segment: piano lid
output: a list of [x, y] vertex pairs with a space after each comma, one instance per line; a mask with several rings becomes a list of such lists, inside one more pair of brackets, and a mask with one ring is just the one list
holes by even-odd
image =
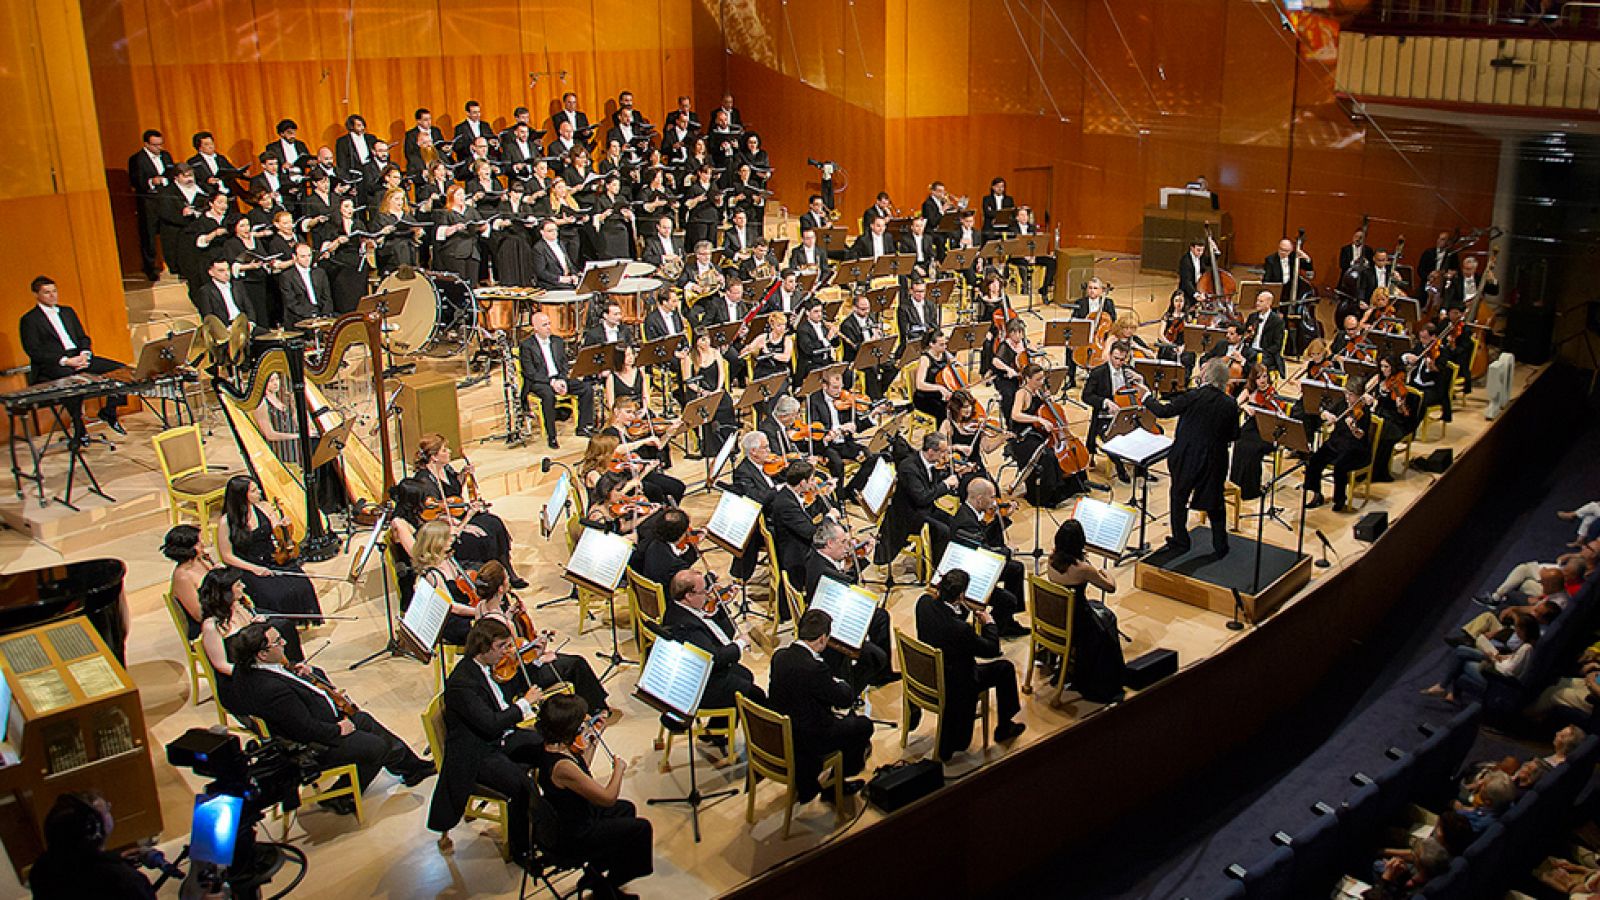
[[0, 634], [10, 633], [71, 615], [87, 614], [104, 635], [106, 630], [101, 619], [121, 596], [125, 565], [121, 560], [107, 558], [90, 560], [26, 571], [0, 575]]

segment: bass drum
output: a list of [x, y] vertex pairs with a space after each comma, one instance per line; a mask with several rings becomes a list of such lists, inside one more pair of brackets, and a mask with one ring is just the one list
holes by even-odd
[[453, 273], [431, 272], [403, 267], [382, 280], [378, 292], [399, 292], [405, 295], [404, 304], [399, 315], [390, 319], [394, 330], [390, 334], [393, 353], [437, 357], [452, 357], [463, 353], [476, 332], [478, 321], [478, 306], [468, 285]]

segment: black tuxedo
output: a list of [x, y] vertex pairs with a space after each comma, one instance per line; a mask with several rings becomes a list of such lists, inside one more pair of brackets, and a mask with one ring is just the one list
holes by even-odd
[[1206, 270], [1208, 260], [1204, 252], [1198, 259], [1191, 253], [1186, 253], [1180, 258], [1178, 276], [1178, 289], [1191, 304], [1195, 300], [1198, 290], [1198, 279]]
[[1005, 523], [997, 516], [991, 522], [985, 522], [970, 504], [963, 502], [951, 520], [951, 539], [956, 542], [993, 551], [1005, 557], [1006, 561], [1002, 569], [1001, 579], [992, 592], [989, 605], [998, 625], [1015, 624], [1015, 615], [1024, 609], [1024, 596], [1025, 570], [1020, 562], [1012, 558], [1014, 553], [1007, 543]]
[[1246, 324], [1247, 328], [1254, 326], [1257, 330], [1256, 335], [1246, 342], [1247, 356], [1253, 352], [1253, 347], [1257, 342], [1254, 337], [1259, 337], [1260, 361], [1263, 365], [1281, 375], [1285, 372], [1282, 353], [1285, 337], [1285, 322], [1283, 316], [1273, 310], [1269, 310], [1263, 323], [1260, 312], [1251, 313]]
[[806, 558], [812, 547], [812, 539], [817, 526], [812, 514], [803, 504], [793, 489], [785, 487], [774, 490], [765, 503], [764, 514], [778, 553], [777, 565], [788, 575], [791, 585], [799, 589], [803, 584]]
[[[1091, 317], [1090, 306], [1090, 300], [1086, 294], [1075, 299], [1071, 314], [1075, 318], [1087, 318]], [[1101, 300], [1103, 312], [1114, 322], [1117, 317], [1117, 308], [1115, 302], [1110, 296], [1102, 294]]]
[[568, 354], [564, 340], [552, 335], [549, 339], [550, 355], [554, 370], [547, 365], [536, 336], [529, 335], [519, 346], [519, 359], [522, 377], [522, 398], [533, 395], [539, 398], [547, 441], [555, 441], [556, 410], [555, 401], [557, 395], [551, 383], [554, 380], [565, 380], [566, 391], [578, 400], [578, 430], [587, 430], [592, 426], [593, 412], [593, 384], [586, 380], [570, 379]]
[[941, 317], [941, 308], [930, 300], [924, 300], [920, 313], [909, 296], [903, 296], [897, 305], [896, 314], [897, 328], [901, 340], [896, 353], [901, 353], [909, 341], [921, 339], [928, 331], [940, 327]]
[[637, 574], [662, 586], [664, 590], [669, 588], [672, 579], [678, 572], [693, 568], [700, 558], [698, 550], [691, 546], [681, 555], [667, 542], [651, 538], [640, 543], [633, 553], [629, 564]]
[[281, 139], [276, 138], [267, 144], [263, 152], [269, 157], [274, 158], [279, 162], [281, 174], [287, 167], [298, 161], [312, 156], [305, 142], [297, 139], [291, 143], [295, 155], [291, 158], [285, 158], [285, 153]]
[[[886, 683], [884, 677], [890, 670], [890, 652], [892, 637], [892, 625], [889, 615], [881, 605], [874, 610], [859, 654], [854, 660], [833, 647], [825, 648], [822, 657], [830, 672], [846, 681], [854, 697], [871, 685]], [[848, 561], [841, 568], [814, 548], [806, 555], [803, 567], [803, 584], [794, 584], [795, 590], [801, 590], [808, 606], [815, 597], [821, 578], [826, 577], [847, 585], [857, 585], [861, 580]]]
[[769, 676], [768, 705], [774, 711], [789, 717], [795, 749], [798, 800], [809, 800], [819, 791], [817, 780], [824, 757], [842, 751], [845, 777], [863, 771], [870, 749], [873, 726], [869, 719], [855, 714], [840, 715], [836, 710], [850, 708], [857, 694], [847, 682], [834, 676], [827, 663], [798, 641], [773, 654]]
[[1419, 259], [1416, 271], [1418, 284], [1426, 284], [1429, 277], [1435, 270], [1454, 270], [1459, 272], [1461, 266], [1459, 254], [1453, 251], [1442, 252], [1436, 247], [1431, 247], [1422, 253]]
[[[576, 268], [576, 262], [567, 254], [567, 265], [564, 271], [560, 258], [545, 240], [540, 239], [533, 244], [532, 257], [533, 272], [536, 285], [547, 290], [570, 290], [577, 286], [560, 280], [563, 275], [578, 275], [580, 270]], [[566, 253], [564, 245], [561, 252]]]
[[347, 132], [336, 140], [334, 149], [336, 165], [341, 175], [362, 169], [365, 165], [357, 149], [357, 140], [365, 145], [366, 159], [370, 160], [377, 140], [375, 136], [369, 133], [358, 135]]
[[[1276, 252], [1264, 260], [1262, 282], [1268, 284], [1285, 285], [1294, 266], [1295, 255], [1291, 252], [1287, 264]], [[1295, 299], [1310, 290], [1310, 282], [1314, 275], [1313, 262], [1310, 258], [1300, 261], [1299, 276], [1302, 282], [1300, 291], [1285, 292], [1294, 295], [1285, 299]]]
[[799, 228], [801, 233], [808, 228], [815, 230], [831, 227], [833, 223], [828, 218], [825, 214], [819, 214], [809, 211], [801, 215]]
[[[664, 264], [666, 255], [659, 234], [653, 233], [646, 238], [642, 240], [641, 261], [658, 267]], [[670, 239], [672, 247], [672, 253], [681, 260], [685, 259], [685, 250], [681, 240], [675, 236]]]
[[505, 829], [513, 858], [523, 856], [529, 849], [528, 809], [533, 787], [529, 770], [543, 758], [543, 739], [534, 731], [517, 727], [523, 718], [522, 708], [511, 702], [502, 710], [483, 667], [470, 657], [462, 657], [447, 678], [443, 694], [444, 758], [438, 761], [440, 772], [428, 814], [427, 828], [437, 832], [447, 831], [460, 821], [469, 797], [480, 785], [505, 795], [510, 801], [509, 820]]
[[402, 777], [430, 768], [407, 745], [369, 714], [360, 711], [349, 719], [354, 729], [349, 735], [342, 734], [339, 723], [345, 719], [323, 692], [284, 673], [251, 667], [236, 669], [233, 678], [234, 712], [258, 718], [265, 722], [273, 737], [313, 746], [318, 763], [327, 768], [354, 763], [357, 767], [359, 785], [364, 791], [382, 768]]
[[[202, 283], [196, 293], [196, 304], [202, 316], [214, 316], [225, 324], [231, 322], [232, 317], [228, 315], [222, 292], [215, 281], [208, 277]], [[242, 281], [234, 281], [229, 284], [234, 307], [254, 326], [264, 325], [265, 321], [261, 317], [262, 311], [255, 308]]]
[[1008, 193], [997, 198], [992, 192], [985, 194], [982, 199], [981, 213], [982, 217], [982, 228], [986, 240], [994, 237], [996, 233], [1011, 229], [997, 229], [993, 223], [1000, 210], [1016, 208], [1016, 200]]
[[1208, 385], [1189, 390], [1167, 401], [1148, 396], [1144, 405], [1161, 418], [1177, 416], [1179, 420], [1168, 460], [1171, 476], [1170, 503], [1172, 531], [1170, 542], [1180, 547], [1188, 547], [1187, 516], [1190, 504], [1208, 513], [1215, 551], [1227, 550], [1226, 522], [1223, 504], [1223, 484], [1228, 469], [1230, 444], [1239, 436], [1240, 414], [1236, 400], [1222, 391]]
[[643, 333], [645, 341], [655, 341], [666, 337], [670, 334], [682, 335], [686, 334], [687, 322], [681, 311], [671, 313], [671, 322], [667, 321], [669, 314], [658, 306], [647, 315], [643, 322]]
[[[1379, 269], [1375, 266], [1369, 266], [1358, 276], [1356, 298], [1340, 306], [1344, 313], [1360, 316], [1362, 312], [1360, 303], [1370, 303], [1371, 294], [1379, 285]], [[1392, 295], [1394, 286], [1405, 287], [1405, 283], [1398, 269], [1385, 268], [1385, 287], [1390, 289]], [[1339, 323], [1342, 328], [1342, 314]]]
[[722, 245], [722, 251], [731, 260], [738, 251], [752, 249], [759, 236], [759, 226], [746, 222], [742, 234], [744, 241], [742, 247], [737, 236], [740, 232], [737, 226], [730, 224], [726, 232]]
[[233, 165], [225, 156], [219, 153], [213, 155], [212, 159], [217, 167], [214, 171], [203, 155], [196, 153], [185, 162], [192, 167], [197, 184], [208, 193], [217, 193], [232, 194], [231, 186], [238, 177]]
[[[1356, 248], [1354, 244], [1348, 244], [1341, 247], [1338, 258], [1339, 270], [1341, 274], [1347, 271], [1354, 265], [1357, 258]], [[1360, 248], [1359, 258], [1363, 259], [1370, 263], [1374, 256], [1374, 249], [1369, 245], [1363, 244]]]
[[551, 119], [550, 127], [547, 131], [551, 133], [556, 133], [560, 122], [567, 121], [572, 122], [574, 139], [582, 141], [584, 131], [589, 128], [589, 121], [585, 113], [581, 111], [574, 111], [570, 113], [564, 110], [559, 110]]
[[795, 329], [796, 371], [796, 382], [802, 381], [813, 369], [821, 368], [836, 362], [835, 349], [840, 343], [837, 335], [831, 338], [826, 337], [827, 324], [820, 323], [824, 330], [824, 335], [818, 335], [815, 326], [807, 319], [803, 319]]
[[334, 312], [335, 307], [331, 284], [326, 273], [318, 266], [314, 265], [309, 269], [315, 300], [307, 293], [305, 281], [297, 267], [292, 266], [277, 274], [279, 293], [283, 302], [285, 320], [289, 325], [305, 319], [329, 315]]
[[937, 252], [932, 233], [925, 230], [922, 235], [918, 236], [908, 231], [900, 238], [897, 249], [899, 253], [916, 254], [920, 246], [922, 253], [922, 258], [917, 263], [925, 268], [937, 261]]
[[130, 184], [136, 198], [136, 207], [143, 271], [152, 281], [159, 273], [156, 260], [156, 243], [160, 218], [159, 201], [161, 187], [153, 183], [153, 179], [166, 176], [173, 164], [172, 156], [164, 149], [160, 154], [159, 162], [153, 159], [142, 148], [129, 157], [127, 166]]
[[705, 328], [741, 320], [748, 310], [747, 306], [742, 300], [735, 305], [735, 309], [730, 313], [726, 296], [720, 293], [707, 295], [697, 303], [694, 310], [696, 328]]
[[[851, 259], [868, 259], [875, 258], [873, 243], [874, 235], [868, 231], [860, 235], [852, 245], [848, 254]], [[891, 255], [897, 253], [898, 249], [894, 236], [886, 230], [881, 237], [881, 252], [875, 255]]]
[[466, 154], [472, 142], [478, 137], [483, 137], [491, 142], [490, 151], [492, 155], [494, 149], [491, 143], [498, 138], [487, 121], [480, 119], [477, 124], [475, 133], [471, 120], [464, 119], [455, 126], [451, 141], [460, 154]]
[[[405, 132], [403, 143], [403, 154], [405, 162], [405, 168], [407, 172], [421, 171], [423, 167], [418, 140], [419, 128], [414, 126]], [[436, 149], [444, 144], [444, 135], [441, 129], [436, 126], [429, 126], [429, 130]]]
[[[921, 215], [926, 221], [930, 233], [938, 228], [944, 214], [939, 202], [931, 193], [923, 202], [921, 208]], [[955, 210], [953, 203], [949, 209]]]
[[758, 703], [766, 703], [766, 695], [755, 683], [753, 674], [741, 663], [742, 650], [733, 640], [737, 631], [727, 613], [720, 609], [712, 618], [728, 643], [718, 637], [704, 619], [679, 603], [670, 603], [663, 615], [662, 630], [671, 640], [694, 645], [708, 652], [712, 658], [712, 671], [701, 700], [701, 708], [726, 708], [735, 706], [735, 695], [739, 693]]
[[[19, 319], [19, 340], [30, 364], [29, 382], [36, 383], [62, 378], [79, 371], [62, 364], [62, 358], [83, 351], [91, 351], [89, 366], [81, 371], [93, 374], [103, 374], [125, 367], [122, 363], [92, 354], [91, 340], [83, 328], [74, 310], [65, 306], [58, 306], [62, 326], [75, 346], [70, 350], [65, 346], [44, 312], [37, 304]], [[64, 403], [74, 426], [74, 437], [85, 433], [81, 410], [82, 400], [73, 399]], [[101, 415], [108, 422], [116, 421], [116, 411], [124, 402], [122, 396], [113, 396], [106, 399]]]
[[208, 196], [202, 188], [190, 201], [175, 183], [169, 183], [161, 189], [157, 201], [160, 240], [167, 267], [181, 279], [189, 281], [204, 273], [196, 269], [198, 262], [195, 256], [192, 238], [187, 233], [199, 216], [187, 214], [186, 210], [199, 211], [205, 204]]
[[934, 504], [938, 499], [955, 491], [943, 481], [949, 474], [949, 469], [936, 469], [931, 476], [921, 451], [901, 459], [897, 466], [896, 487], [885, 516], [879, 543], [880, 562], [891, 564], [910, 536], [920, 531], [923, 524], [927, 525], [932, 545], [932, 562], [938, 563], [950, 538], [950, 516]]
[[1002, 657], [997, 627], [991, 624], [975, 631], [964, 610], [959, 611], [925, 593], [916, 603], [915, 617], [918, 640], [942, 651], [946, 704], [939, 730], [938, 756], [943, 761], [970, 746], [980, 693], [990, 688], [995, 690], [997, 722], [1010, 722], [1020, 710], [1015, 668], [1009, 660]]
[[808, 261], [806, 248], [802, 244], [798, 244], [790, 250], [788, 261], [788, 268], [802, 269], [808, 266], [815, 266], [820, 274], [824, 274], [831, 269], [827, 254], [819, 244], [811, 248], [812, 257]]
[[[776, 488], [774, 481], [766, 476], [759, 466], [749, 459], [743, 459], [734, 469], [732, 478], [734, 492], [765, 506]], [[752, 544], [758, 539], [752, 538]]]

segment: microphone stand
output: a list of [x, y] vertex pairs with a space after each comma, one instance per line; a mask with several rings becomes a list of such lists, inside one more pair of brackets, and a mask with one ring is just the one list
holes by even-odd
[[[1005, 493], [1014, 496], [1019, 487], [1023, 487], [1027, 479], [1037, 468], [1044, 454], [1049, 448], [1049, 440], [1044, 440], [1029, 460], [1019, 470], [1017, 475]], [[1046, 555], [1042, 547], [1042, 518], [1050, 513], [1047, 508], [1035, 505], [1034, 538], [1034, 548], [1024, 554], [1032, 557], [1036, 576], [1039, 572], [1040, 561]], [[1051, 516], [1052, 523], [1057, 521]]]
[[1320, 559], [1316, 561], [1315, 565], [1319, 568], [1327, 568], [1331, 565], [1327, 557], [1330, 550], [1337, 556], [1338, 552], [1320, 529], [1316, 529], [1314, 533], [1321, 543], [1322, 549], [1322, 554]]
[[1241, 614], [1244, 610], [1241, 594], [1237, 588], [1230, 588], [1234, 605], [1233, 616], [1231, 620], [1225, 624], [1230, 631], [1242, 631], [1245, 626], [1241, 619]]
[[[384, 646], [349, 666], [348, 670], [353, 671], [384, 656], [392, 658], [406, 655], [396, 636], [392, 600], [387, 569], [391, 564], [388, 554], [388, 540], [374, 543], [374, 551], [385, 554], [380, 564], [380, 580], [382, 584], [387, 632], [387, 640]], [[393, 519], [393, 505], [385, 505], [382, 509], [378, 522], [374, 525], [373, 535], [381, 535], [386, 531]]]
[[[574, 470], [567, 464], [554, 460], [549, 457], [543, 457], [540, 463], [541, 473], [548, 473], [552, 467], [560, 467], [568, 476], [574, 485], [580, 484], [578, 477]], [[570, 588], [569, 593], [562, 597], [536, 604], [535, 609], [542, 609], [578, 599], [577, 587], [574, 583]], [[578, 511], [571, 509], [572, 503], [570, 491], [567, 497], [562, 500], [562, 510], [569, 515], [577, 515]], [[545, 528], [544, 510], [539, 511], [541, 531]], [[542, 535], [548, 540], [552, 532], [546, 532]]]

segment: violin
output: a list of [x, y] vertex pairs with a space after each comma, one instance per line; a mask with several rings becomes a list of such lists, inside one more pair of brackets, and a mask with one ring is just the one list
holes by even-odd
[[272, 525], [272, 533], [274, 545], [273, 556], [274, 562], [279, 565], [287, 565], [299, 559], [299, 548], [293, 537], [292, 530], [292, 524], [285, 515], [279, 502], [274, 498], [272, 505], [282, 523]]
[[828, 429], [822, 422], [812, 422], [808, 423], [803, 420], [797, 420], [790, 426], [788, 434], [791, 440], [796, 442], [807, 441], [819, 442], [823, 440]]
[[688, 530], [674, 542], [675, 549], [680, 553], [688, 550], [689, 548], [698, 546], [704, 535], [704, 529], [692, 528]]
[[[555, 635], [553, 630], [534, 633], [531, 621], [518, 603], [513, 614], [513, 621], [522, 645], [519, 649], [507, 654], [495, 662], [491, 670], [492, 676], [497, 683], [509, 682], [531, 665], [536, 666], [538, 660], [545, 652]], [[533, 637], [527, 637], [523, 632], [524, 626]], [[527, 625], [516, 625], [519, 620]]]
[[631, 497], [609, 504], [608, 509], [611, 516], [618, 519], [631, 515], [646, 517], [652, 514], [660, 508], [660, 504], [650, 502], [642, 498]]
[[359, 708], [350, 698], [346, 692], [335, 686], [313, 668], [307, 665], [303, 677], [324, 693], [340, 714], [346, 718], [352, 718], [360, 712]]
[[854, 412], [858, 414], [870, 414], [878, 404], [863, 394], [849, 391], [841, 391], [840, 395], [833, 400], [834, 408], [840, 412]]
[[608, 715], [604, 709], [593, 713], [586, 719], [572, 743], [572, 748], [580, 752], [587, 752], [591, 744], [603, 745], [602, 726]]
[[1014, 503], [1009, 500], [997, 500], [994, 505], [983, 512], [983, 520], [986, 524], [992, 523], [998, 519], [1002, 521], [1009, 522], [1014, 510]]
[[813, 479], [813, 486], [800, 492], [802, 504], [808, 507], [812, 505], [822, 498], [831, 496], [835, 488], [835, 481], [830, 477], [818, 477]]
[[460, 496], [451, 496], [447, 498], [427, 497], [424, 501], [420, 516], [424, 522], [433, 521], [442, 517], [452, 520], [459, 520], [465, 518], [470, 510], [470, 505], [467, 500]]
[[616, 453], [610, 466], [610, 471], [617, 474], [621, 474], [637, 470], [650, 462], [637, 454], [623, 453], [619, 449]]
[[791, 463], [800, 461], [804, 458], [801, 454], [795, 453], [793, 454], [772, 454], [765, 462], [761, 463], [762, 470], [768, 477], [778, 477]]
[[456, 578], [451, 579], [451, 583], [457, 588], [466, 600], [465, 605], [477, 606], [482, 600], [476, 589], [476, 582], [478, 574], [477, 570], [464, 570], [458, 565]]
[[673, 422], [669, 422], [653, 419], [639, 419], [627, 425], [625, 429], [626, 436], [632, 440], [640, 440], [652, 437], [664, 437], [671, 433], [675, 426]]

